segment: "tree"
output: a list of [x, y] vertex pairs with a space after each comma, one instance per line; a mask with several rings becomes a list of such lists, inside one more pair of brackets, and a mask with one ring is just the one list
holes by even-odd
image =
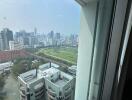
[[14, 61], [14, 66], [12, 68], [13, 73], [17, 76], [20, 74], [21, 74], [31, 69], [32, 59], [33, 58], [22, 58], [20, 59], [16, 59], [15, 63]]
[[3, 90], [5, 84], [5, 80], [3, 76], [1, 74], [0, 77], [0, 100], [3, 100], [4, 98], [4, 97], [3, 93], [4, 95]]

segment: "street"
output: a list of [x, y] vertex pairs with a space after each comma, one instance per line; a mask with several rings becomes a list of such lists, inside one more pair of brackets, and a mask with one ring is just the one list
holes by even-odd
[[6, 91], [6, 95], [7, 94], [4, 100], [19, 100], [19, 94], [18, 83], [16, 79], [14, 79], [14, 78], [11, 73], [6, 80], [6, 83], [4, 87], [4, 91]]

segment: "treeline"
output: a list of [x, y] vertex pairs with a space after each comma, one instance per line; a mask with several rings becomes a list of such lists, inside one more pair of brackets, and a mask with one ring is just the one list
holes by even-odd
[[5, 76], [1, 75], [0, 76], [0, 100], [4, 100], [4, 98], [6, 94], [7, 93], [3, 91], [5, 83]]
[[12, 68], [12, 71], [15, 76], [19, 76], [18, 75], [23, 73], [32, 69], [38, 68], [39, 65], [46, 63], [46, 61], [45, 61], [41, 59], [41, 61], [39, 58], [38, 62], [34, 63], [31, 62], [37, 59], [33, 57], [29, 57], [27, 58], [16, 58], [18, 59], [14, 60], [14, 64]]

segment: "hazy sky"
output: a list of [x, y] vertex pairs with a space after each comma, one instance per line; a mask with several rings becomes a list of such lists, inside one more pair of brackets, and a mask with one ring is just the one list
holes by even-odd
[[0, 0], [0, 30], [2, 30], [2, 28], [7, 27], [16, 32], [17, 31], [25, 29], [26, 31], [30, 32], [34, 30], [34, 27], [36, 27], [38, 31], [38, 32], [43, 33], [41, 32], [47, 33], [52, 30], [56, 31], [54, 32], [59, 32], [63, 34], [68, 34], [77, 33], [79, 32], [80, 16], [80, 6], [73, 0]]

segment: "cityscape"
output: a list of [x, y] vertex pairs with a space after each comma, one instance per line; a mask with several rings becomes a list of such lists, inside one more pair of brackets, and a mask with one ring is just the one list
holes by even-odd
[[[3, 100], [12, 100], [16, 99], [23, 100], [59, 100], [57, 99], [66, 100], [74, 100], [75, 84], [76, 68], [77, 57], [78, 39], [78, 35], [76, 34], [71, 34], [70, 36], [66, 36], [60, 33], [56, 33], [53, 31], [48, 32], [50, 33], [45, 34], [41, 34], [37, 32], [37, 28], [34, 28], [34, 31], [29, 33], [23, 30], [24, 31], [15, 32], [15, 33], [11, 30], [7, 28], [4, 28], [0, 33], [0, 80], [1, 88], [0, 93], [1, 91], [0, 99]], [[50, 81], [54, 83], [51, 84], [49, 81], [50, 77], [52, 78], [55, 74], [55, 79], [54, 78], [50, 80]], [[10, 87], [10, 83], [14, 84], [13, 87]], [[52, 91], [48, 88], [51, 87]], [[35, 88], [37, 89], [32, 89]]]
[[0, 3], [0, 100], [132, 100], [132, 96], [130, 91], [132, 90], [132, 77], [131, 70], [132, 46], [131, 48], [132, 40], [131, 42], [132, 34], [132, 9], [131, 0], [1, 0]]
[[13, 33], [13, 31], [7, 28], [4, 28], [0, 33], [0, 48], [1, 52], [3, 50], [20, 50], [26, 48], [36, 48], [40, 47], [38, 48], [45, 47], [62, 46], [66, 46], [77, 47], [78, 45], [78, 34], [71, 34], [70, 36], [66, 36], [58, 32], [56, 34], [54, 31], [50, 31], [50, 32], [46, 34], [42, 33], [41, 34], [37, 32], [37, 27], [36, 29], [35, 27], [33, 32], [27, 32], [24, 30], [17, 32]]
[[[2, 0], [0, 3], [0, 63], [0, 100], [74, 100], [75, 94], [76, 73], [77, 68], [78, 48], [79, 41], [78, 37], [79, 33], [80, 8], [76, 1], [72, 0], [68, 0], [58, 1], [50, 0], [46, 1], [40, 0], [19, 0], [21, 1], [15, 0]], [[73, 21], [73, 16], [76, 16], [74, 20]]]
[[[41, 34], [37, 32], [37, 27], [36, 29], [35, 27], [33, 32], [26, 32], [25, 30], [17, 32], [14, 33], [13, 31], [8, 28], [4, 28], [0, 33], [0, 82], [1, 86], [0, 93], [0, 99], [3, 100], [57, 100], [73, 100], [74, 98], [75, 86], [77, 62], [78, 44], [78, 34], [64, 35], [60, 33], [52, 31], [46, 34]], [[12, 82], [13, 86], [11, 88], [10, 85]]]

